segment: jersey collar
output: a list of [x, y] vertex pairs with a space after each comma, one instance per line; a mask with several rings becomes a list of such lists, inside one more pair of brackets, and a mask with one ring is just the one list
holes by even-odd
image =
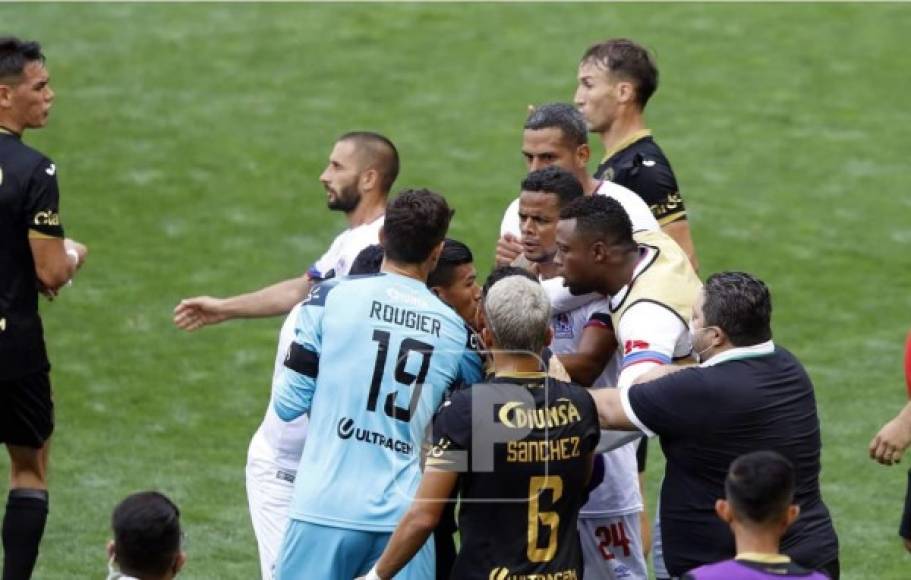
[[4, 134], [12, 136], [18, 139], [21, 139], [21, 135], [5, 127], [1, 126], [0, 127], [0, 134]]
[[770, 340], [765, 342], [745, 347], [738, 347], [727, 350], [719, 354], [700, 364], [701, 367], [709, 367], [733, 360], [737, 360], [767, 356], [773, 353], [775, 349], [774, 342]]
[[784, 554], [774, 554], [754, 552], [743, 552], [736, 555], [735, 560], [743, 560], [753, 562], [768, 564], [782, 564], [791, 563], [791, 558]]
[[634, 143], [644, 138], [652, 135], [651, 129], [643, 129], [630, 135], [610, 149], [606, 151], [601, 163], [603, 163], [607, 161], [616, 154], [625, 149]]

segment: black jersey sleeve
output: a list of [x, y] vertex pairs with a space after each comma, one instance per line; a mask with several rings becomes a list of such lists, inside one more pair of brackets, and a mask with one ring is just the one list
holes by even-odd
[[468, 471], [469, 461], [469, 452], [471, 444], [471, 388], [455, 392], [449, 400], [445, 401], [435, 416], [433, 422], [433, 441], [426, 462], [426, 466], [444, 470], [464, 472]]
[[659, 224], [664, 225], [686, 217], [686, 209], [674, 174], [667, 160], [662, 156], [645, 152], [636, 152], [631, 161], [631, 165], [624, 173], [623, 185], [640, 195], [649, 207]]
[[39, 163], [29, 179], [26, 189], [25, 196], [24, 215], [25, 225], [29, 230], [30, 237], [47, 237], [60, 238], [65, 237], [59, 214], [59, 192], [56, 173], [56, 165], [46, 158]]

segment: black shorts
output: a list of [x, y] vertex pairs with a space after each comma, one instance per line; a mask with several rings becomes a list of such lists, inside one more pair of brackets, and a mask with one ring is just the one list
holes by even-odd
[[10, 380], [0, 380], [0, 443], [36, 448], [41, 448], [54, 430], [54, 412], [48, 371], [41, 372]]

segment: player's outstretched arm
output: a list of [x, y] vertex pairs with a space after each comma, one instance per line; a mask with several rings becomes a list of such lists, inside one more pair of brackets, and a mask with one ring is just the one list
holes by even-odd
[[458, 473], [428, 467], [424, 473], [415, 498], [408, 510], [397, 526], [384, 551], [374, 568], [363, 578], [367, 580], [390, 580], [409, 562], [425, 543], [439, 522], [441, 514], [457, 483]]
[[869, 446], [869, 453], [871, 458], [883, 465], [892, 465], [899, 462], [904, 452], [911, 444], [911, 402], [908, 402], [898, 415], [883, 426], [872, 440]]
[[295, 305], [306, 297], [312, 285], [310, 278], [305, 275], [300, 277], [287, 280], [256, 291], [227, 298], [217, 298], [209, 296], [199, 296], [182, 300], [174, 309], [174, 323], [177, 327], [187, 331], [193, 331], [206, 326], [237, 318], [260, 318], [287, 314]]

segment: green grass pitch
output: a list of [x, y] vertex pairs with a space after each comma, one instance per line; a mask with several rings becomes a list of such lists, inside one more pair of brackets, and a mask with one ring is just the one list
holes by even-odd
[[[265, 408], [279, 319], [230, 323], [188, 335], [173, 328], [170, 311], [182, 296], [238, 293], [301, 273], [344, 225], [340, 216], [327, 213], [318, 177], [336, 135], [363, 127], [388, 134], [400, 147], [404, 168], [396, 187], [427, 186], [444, 192], [458, 210], [451, 234], [471, 244], [485, 273], [490, 266], [499, 218], [524, 173], [518, 142], [527, 104], [572, 98], [576, 60], [590, 43], [611, 36], [630, 35], [656, 50], [662, 84], [648, 109], [649, 123], [676, 168], [705, 274], [724, 269], [744, 269], [762, 276], [774, 290], [776, 339], [803, 359], [816, 383], [823, 431], [823, 490], [841, 538], [844, 578], [908, 578], [911, 559], [900, 547], [896, 533], [905, 481], [904, 467], [882, 468], [865, 458], [868, 439], [903, 403], [900, 344], [911, 323], [911, 198], [909, 188], [907, 32], [911, 27], [911, 6], [823, 4], [289, 4], [242, 5], [40, 4], [0, 5], [0, 31], [43, 41], [58, 99], [49, 128], [26, 137], [58, 163], [66, 231], [90, 245], [90, 260], [73, 287], [43, 309], [54, 369], [58, 424], [52, 453], [51, 514], [35, 578], [101, 578], [111, 508], [127, 492], [157, 487], [180, 503], [189, 539], [187, 579], [251, 579], [259, 571], [242, 482], [246, 448]], [[655, 445], [649, 472], [652, 505], [662, 466]]]

